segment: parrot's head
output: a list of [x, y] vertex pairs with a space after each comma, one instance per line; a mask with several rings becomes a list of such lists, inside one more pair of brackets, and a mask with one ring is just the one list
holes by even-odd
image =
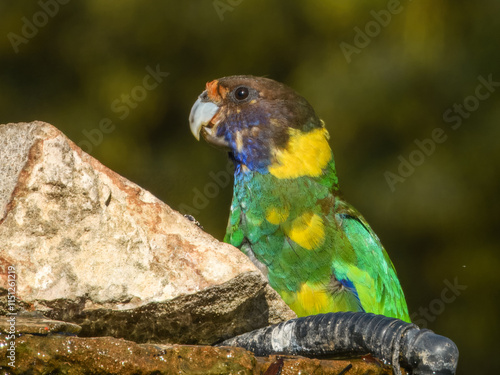
[[[319, 163], [318, 166], [305, 166], [309, 168], [324, 168], [326, 159], [331, 160], [331, 152], [327, 142], [328, 134], [323, 123], [315, 113], [311, 105], [301, 96], [287, 86], [270, 79], [251, 76], [230, 76], [208, 82], [204, 91], [193, 106], [189, 118], [191, 131], [197, 140], [202, 135], [208, 143], [229, 150], [235, 162], [246, 169], [263, 173], [274, 172], [276, 168], [297, 169], [304, 160], [311, 159], [310, 163]], [[314, 161], [317, 156], [320, 160]]]

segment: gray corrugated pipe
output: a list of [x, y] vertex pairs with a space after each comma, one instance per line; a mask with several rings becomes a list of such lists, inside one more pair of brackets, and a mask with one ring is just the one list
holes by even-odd
[[421, 330], [415, 325], [393, 318], [361, 312], [339, 312], [303, 317], [243, 334], [222, 342], [217, 346], [235, 346], [244, 348], [259, 356], [275, 354], [300, 355], [310, 357], [340, 357], [370, 354], [388, 364], [392, 364], [395, 375], [401, 374], [400, 365], [414, 375], [434, 374], [439, 375], [455, 375], [459, 354], [457, 346], [450, 339], [436, 334], [429, 330]]

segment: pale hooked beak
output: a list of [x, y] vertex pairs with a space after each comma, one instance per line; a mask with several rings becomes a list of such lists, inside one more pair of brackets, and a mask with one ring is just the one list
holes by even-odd
[[191, 110], [189, 118], [191, 132], [197, 140], [199, 140], [202, 127], [206, 133], [206, 134], [213, 137], [212, 128], [206, 127], [211, 121], [220, 109], [218, 106], [211, 102], [202, 100], [203, 93], [197, 100], [194, 104]]

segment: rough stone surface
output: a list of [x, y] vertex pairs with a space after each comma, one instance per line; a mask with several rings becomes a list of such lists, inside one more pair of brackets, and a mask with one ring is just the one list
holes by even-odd
[[77, 335], [81, 330], [81, 326], [73, 323], [48, 319], [40, 317], [21, 316], [18, 315], [14, 316], [3, 317], [0, 320], [0, 334], [4, 334], [10, 336], [11, 333], [15, 335], [25, 334], [46, 335], [58, 334]]
[[264, 277], [242, 253], [232, 246], [219, 242], [148, 192], [107, 168], [83, 151], [51, 125], [39, 122], [0, 125], [0, 314], [8, 313], [8, 267], [15, 267], [16, 308], [42, 312], [45, 317], [80, 324], [83, 336], [116, 336], [140, 342], [185, 343], [211, 343], [257, 328], [289, 319], [295, 316], [268, 284]]
[[[3, 371], [2, 374], [49, 374], [53, 373], [73, 375], [88, 374], [120, 374], [124, 375], [159, 374], [204, 374], [211, 375], [230, 374], [253, 375], [262, 374], [280, 359], [275, 356], [265, 357], [255, 357], [252, 353], [240, 348], [224, 347], [138, 344], [133, 342], [109, 337], [85, 338], [58, 336], [41, 336], [23, 335], [15, 340], [15, 368], [9, 366], [8, 350], [10, 343], [0, 335], [0, 367]], [[350, 360], [322, 360], [299, 357], [284, 357], [280, 375], [312, 374], [338, 375], [351, 364], [353, 366], [344, 374], [351, 375], [391, 375], [393, 370], [375, 361], [358, 359]], [[267, 375], [275, 375], [279, 373], [270, 371]]]

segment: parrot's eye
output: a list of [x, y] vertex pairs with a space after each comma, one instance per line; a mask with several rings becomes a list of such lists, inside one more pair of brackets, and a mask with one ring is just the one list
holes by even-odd
[[235, 98], [238, 100], [242, 100], [246, 99], [249, 95], [249, 91], [247, 87], [241, 86], [242, 87], [238, 87], [235, 91]]

